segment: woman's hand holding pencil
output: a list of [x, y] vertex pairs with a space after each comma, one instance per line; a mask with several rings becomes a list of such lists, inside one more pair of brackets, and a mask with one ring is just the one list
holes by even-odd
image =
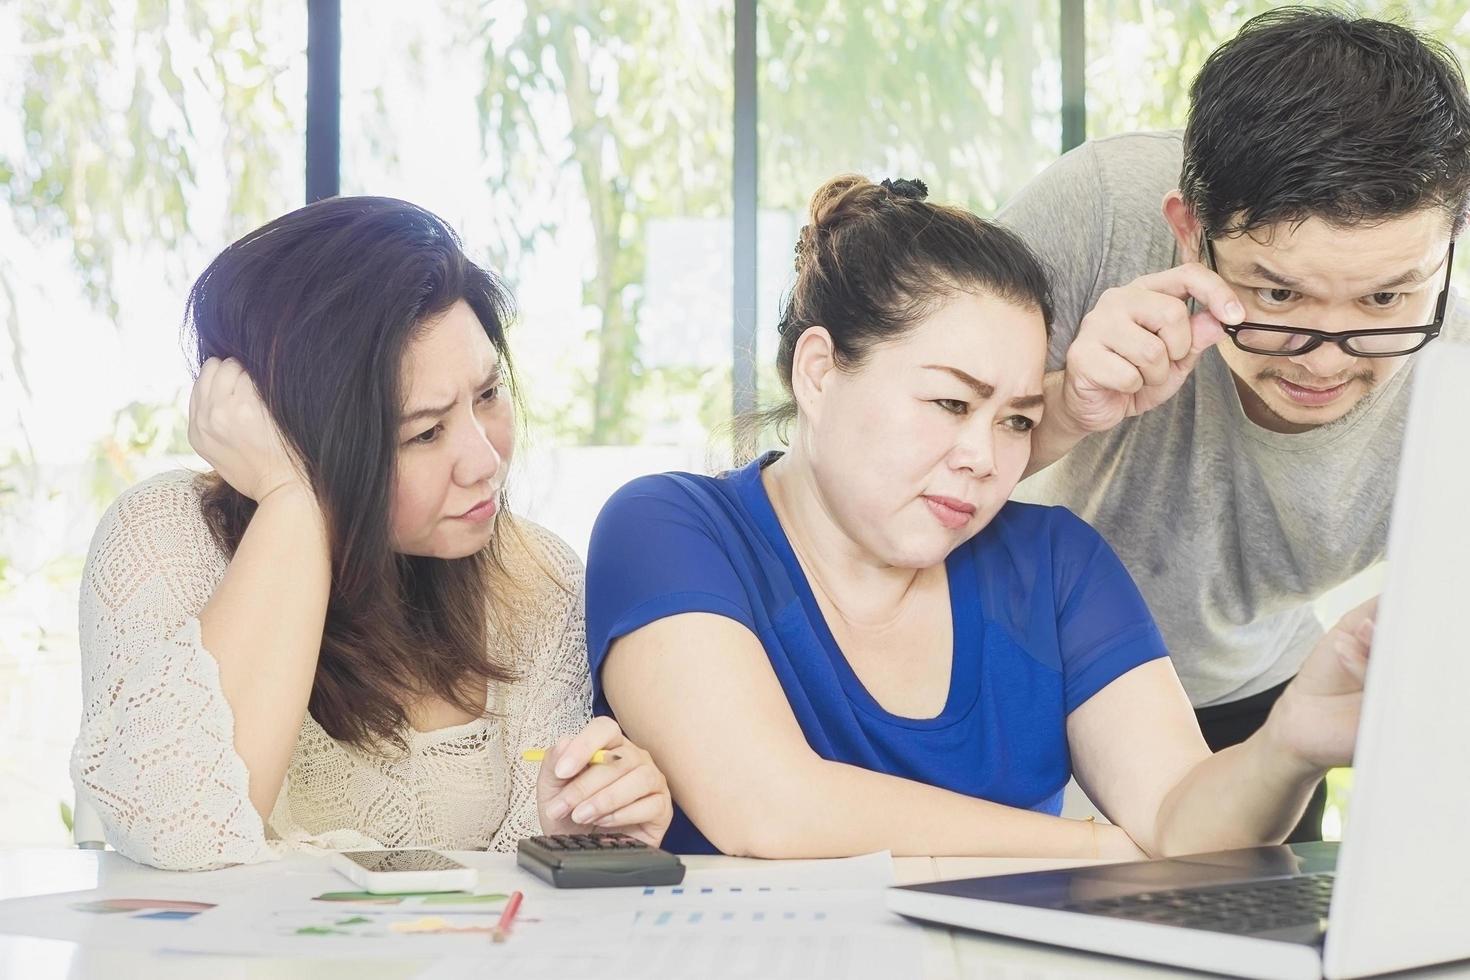
[[528, 748], [522, 753], [525, 760], [541, 762], [537, 792], [539, 817], [544, 834], [586, 833], [598, 830], [618, 830], [658, 847], [672, 819], [672, 802], [666, 779], [647, 752], [626, 739], [616, 722], [606, 717], [596, 717], [575, 737], [561, 739], [551, 748]]
[[[522, 759], [529, 762], [543, 762], [549, 750], [542, 748], [531, 748], [522, 751]], [[599, 750], [594, 752], [590, 760], [590, 764], [603, 764], [610, 761], [618, 761], [622, 756], [610, 753], [606, 750]]]

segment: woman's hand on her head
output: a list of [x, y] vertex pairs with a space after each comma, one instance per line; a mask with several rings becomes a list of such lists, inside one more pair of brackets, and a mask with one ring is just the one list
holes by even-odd
[[[658, 847], [672, 820], [672, 803], [667, 781], [648, 753], [626, 739], [616, 722], [606, 717], [596, 717], [575, 737], [561, 740], [547, 752], [540, 769], [537, 792], [539, 814], [544, 834], [585, 833], [595, 831], [621, 831]], [[590, 764], [597, 750], [606, 750], [609, 757], [603, 764]]]
[[236, 359], [210, 358], [204, 362], [190, 395], [188, 436], [191, 446], [234, 489], [258, 503], [275, 491], [290, 485], [306, 486], [301, 470], [248, 374]]
[[1308, 770], [1323, 770], [1351, 763], [1357, 733], [1365, 675], [1373, 636], [1378, 600], [1376, 596], [1344, 615], [1320, 641], [1271, 712], [1267, 725], [1273, 743]]

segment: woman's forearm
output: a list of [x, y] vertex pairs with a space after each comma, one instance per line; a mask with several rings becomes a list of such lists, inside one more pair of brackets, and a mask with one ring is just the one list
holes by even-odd
[[1220, 850], [1283, 841], [1300, 819], [1315, 788], [1326, 772], [1304, 764], [1273, 744], [1270, 722], [1245, 742], [1225, 749], [1200, 762], [1168, 793], [1159, 809], [1154, 836], [1147, 849], [1159, 856]]
[[[1057, 817], [982, 800], [918, 782], [849, 765], [814, 758], [805, 764], [785, 768], [785, 775], [764, 781], [758, 794], [743, 795], [747, 805], [732, 806], [729, 797], [709, 809], [711, 819], [700, 827], [723, 852], [765, 858], [835, 857], [889, 850], [898, 855], [953, 855], [1140, 858], [1140, 852], [1119, 828]], [[698, 824], [701, 806], [687, 807]]]
[[628, 737], [650, 751], [668, 779], [675, 800], [709, 841], [723, 853], [770, 858], [836, 857], [886, 850], [905, 855], [968, 855], [1138, 858], [1143, 855], [1120, 828], [1064, 819], [989, 802], [916, 781], [822, 758], [805, 737], [757, 639], [741, 624], [714, 614], [690, 613], [658, 620], [617, 640], [602, 670], [606, 695]]
[[234, 745], [250, 774], [250, 800], [263, 819], [267, 819], [278, 795], [297, 740], [314, 679], [326, 613], [331, 575], [328, 540], [319, 504], [307, 488], [293, 485], [269, 494], [256, 511], [219, 586], [199, 615], [203, 646], [218, 661], [221, 687], [234, 717]]

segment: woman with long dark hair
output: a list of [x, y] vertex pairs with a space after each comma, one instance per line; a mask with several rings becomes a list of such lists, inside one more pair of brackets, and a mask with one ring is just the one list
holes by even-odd
[[[110, 844], [132, 859], [165, 868], [200, 868], [269, 858], [271, 838], [338, 846], [430, 846], [508, 850], [524, 835], [616, 827], [657, 844], [672, 817], [667, 785], [646, 752], [626, 741], [614, 721], [590, 718], [580, 563], [555, 535], [507, 511], [505, 489], [516, 434], [512, 368], [505, 334], [510, 298], [495, 277], [468, 260], [444, 222], [412, 204], [384, 198], [339, 198], [313, 204], [277, 219], [228, 247], [194, 284], [186, 314], [199, 370], [190, 400], [190, 442], [213, 471], [168, 473], [127, 490], [103, 517], [88, 558], [81, 597], [84, 713], [71, 768], [79, 797], [99, 811]], [[539, 769], [519, 757], [530, 746], [551, 747]]]

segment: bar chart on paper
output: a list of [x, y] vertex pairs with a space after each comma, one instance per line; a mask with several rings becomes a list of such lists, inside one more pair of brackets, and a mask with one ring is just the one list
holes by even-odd
[[827, 921], [828, 913], [824, 910], [801, 911], [787, 910], [770, 910], [739, 911], [727, 909], [716, 912], [671, 910], [666, 909], [656, 913], [634, 912], [634, 927], [645, 926], [693, 929], [722, 929], [769, 926], [789, 926], [796, 927]]
[[650, 977], [698, 976], [740, 978], [779, 978], [899, 976], [916, 961], [917, 930], [885, 912], [880, 896], [870, 891], [833, 891], [805, 892], [783, 889], [704, 888], [679, 890], [660, 889], [633, 903], [629, 940], [638, 948], [640, 962]]
[[[624, 912], [613, 912], [607, 899], [564, 900], [584, 906], [583, 929], [592, 929], [596, 936], [578, 944], [536, 942], [528, 944], [508, 943], [496, 953], [496, 968], [504, 975], [529, 980], [595, 975], [608, 980], [803, 980], [885, 980], [913, 975], [923, 956], [921, 929], [885, 911], [881, 893], [870, 890], [801, 891], [790, 889], [682, 889], [678, 895], [665, 888], [648, 895], [614, 896], [624, 904]], [[419, 980], [484, 980], [485, 958], [445, 960]]]
[[[892, 883], [892, 859], [886, 853], [825, 861], [745, 863], [713, 869], [691, 868], [682, 885], [582, 893], [557, 893], [548, 914], [575, 915], [583, 942], [542, 942], [506, 943], [495, 963], [501, 975], [527, 980], [595, 975], [603, 980], [819, 980], [887, 980], [913, 976], [924, 957], [924, 930], [886, 911], [882, 889]], [[485, 980], [484, 956], [471, 960], [445, 959], [418, 980]]]

